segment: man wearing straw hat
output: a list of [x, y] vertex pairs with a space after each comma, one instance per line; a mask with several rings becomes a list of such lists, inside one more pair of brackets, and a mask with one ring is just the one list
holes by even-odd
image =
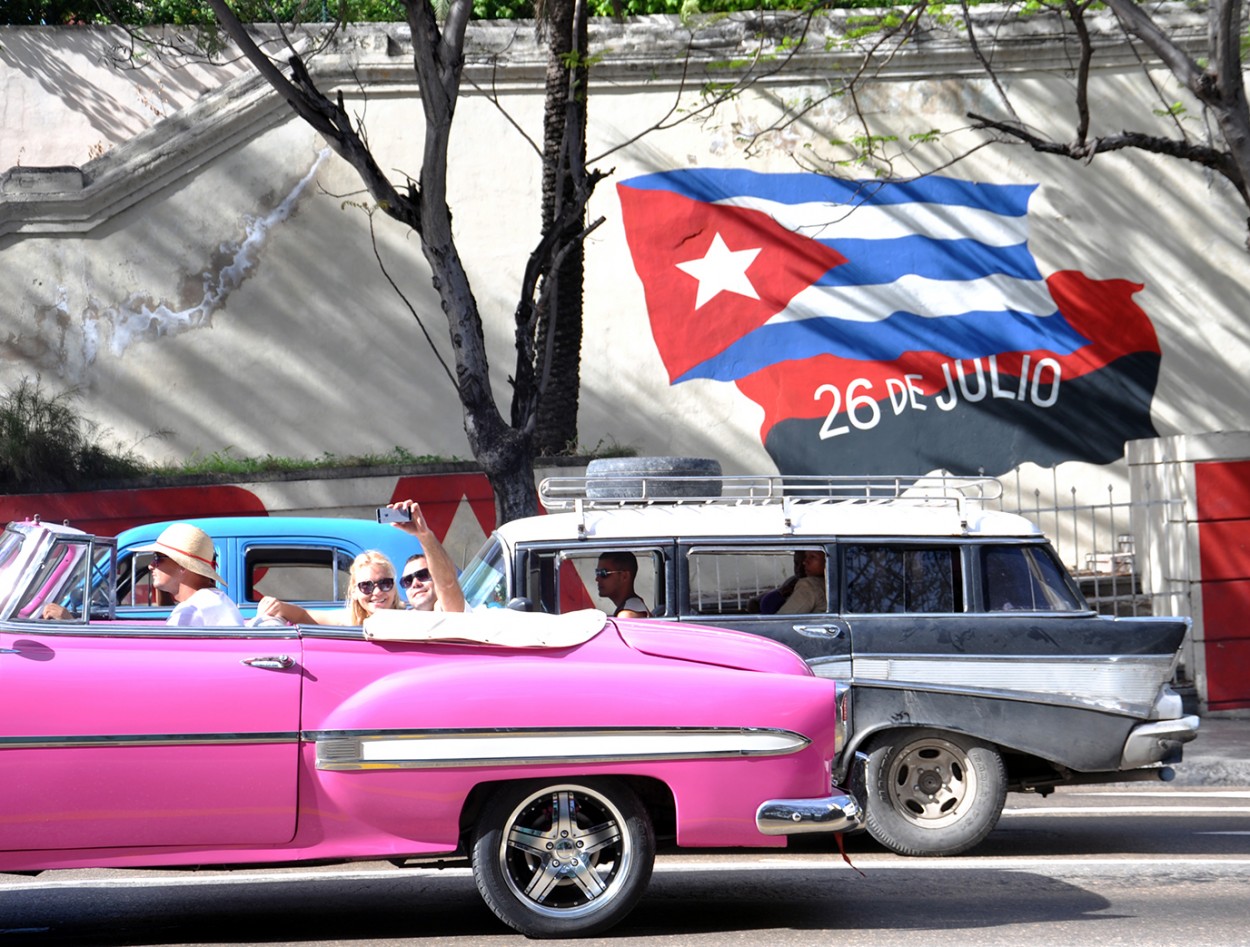
[[237, 607], [216, 584], [225, 582], [215, 570], [216, 556], [212, 539], [200, 529], [188, 523], [175, 523], [165, 528], [153, 544], [136, 548], [135, 552], [152, 552], [150, 570], [154, 587], [173, 596], [176, 605], [166, 621], [169, 626], [242, 626], [244, 621]]

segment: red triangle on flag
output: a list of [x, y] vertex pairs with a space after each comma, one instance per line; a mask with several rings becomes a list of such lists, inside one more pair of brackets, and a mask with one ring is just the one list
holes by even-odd
[[[624, 226], [636, 270], [643, 283], [653, 335], [671, 382], [763, 324], [829, 270], [847, 259], [829, 246], [785, 228], [763, 211], [712, 204], [662, 190], [637, 189], [618, 184]], [[726, 250], [745, 268], [745, 281], [700, 300], [699, 261]]]

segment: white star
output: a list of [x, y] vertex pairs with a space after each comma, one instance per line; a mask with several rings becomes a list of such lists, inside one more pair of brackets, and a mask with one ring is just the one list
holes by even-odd
[[677, 268], [694, 277], [699, 283], [695, 307], [696, 311], [721, 292], [731, 292], [754, 299], [760, 299], [746, 272], [762, 248], [730, 251], [718, 231], [703, 258], [676, 264]]

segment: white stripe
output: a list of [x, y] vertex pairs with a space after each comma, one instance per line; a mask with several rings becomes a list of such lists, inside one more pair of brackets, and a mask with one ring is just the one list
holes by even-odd
[[1115, 790], [1099, 792], [1065, 790], [1063, 796], [1107, 797], [1146, 797], [1174, 799], [1179, 798], [1230, 799], [1250, 799], [1250, 791], [1216, 791], [1182, 790], [1149, 791], [1135, 790]]
[[919, 202], [888, 205], [871, 205], [854, 207], [823, 202], [788, 204], [742, 195], [717, 201], [717, 205], [753, 209], [766, 214], [784, 228], [817, 240], [860, 239], [891, 239], [920, 235], [938, 239], [973, 239], [991, 246], [1011, 246], [1027, 241], [1029, 228], [1027, 216], [1005, 216], [986, 209], [955, 205]]
[[668, 733], [645, 731], [633, 733], [516, 734], [494, 734], [487, 736], [423, 736], [419, 738], [365, 740], [361, 741], [361, 759], [367, 762], [442, 762], [456, 760], [484, 761], [526, 758], [544, 760], [568, 758], [653, 758], [674, 755], [696, 755], [746, 753], [779, 753], [801, 749], [806, 743], [794, 734], [770, 732], [714, 732]]
[[766, 324], [776, 324], [820, 317], [828, 317], [867, 323], [880, 321], [895, 312], [906, 312], [929, 318], [946, 317], [976, 311], [996, 312], [1010, 310], [1041, 317], [1054, 315], [1058, 309], [1044, 282], [999, 275], [968, 281], [938, 280], [909, 274], [889, 284], [835, 287], [812, 285], [797, 294], [785, 308], [770, 318]]

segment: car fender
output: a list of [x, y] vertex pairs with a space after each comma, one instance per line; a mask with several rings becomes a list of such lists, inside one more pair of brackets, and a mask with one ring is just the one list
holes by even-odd
[[[655, 778], [668, 785], [682, 818], [698, 819], [715, 838], [715, 816], [733, 812], [742, 830], [755, 834], [754, 811], [765, 795], [812, 795], [828, 793], [830, 763], [835, 749], [837, 684], [809, 676], [752, 672], [690, 663], [645, 661], [635, 664], [578, 662], [576, 679], [559, 658], [570, 651], [507, 652], [484, 649], [461, 660], [429, 663], [388, 674], [362, 687], [305, 727], [305, 739], [315, 744], [316, 781], [333, 805], [380, 829], [411, 837], [457, 822], [470, 785], [516, 779], [518, 759], [529, 761], [527, 772], [554, 775], [628, 774]], [[709, 767], [722, 774], [724, 791], [708, 794]], [[466, 782], [465, 769], [480, 778]]]

